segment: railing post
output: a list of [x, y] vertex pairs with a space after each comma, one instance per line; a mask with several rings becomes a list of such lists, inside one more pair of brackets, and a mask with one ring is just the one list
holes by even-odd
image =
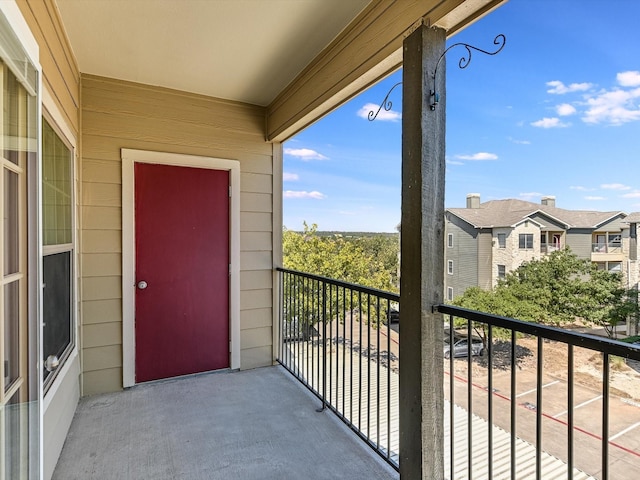
[[323, 341], [322, 358], [323, 362], [322, 371], [322, 403], [321, 408], [317, 409], [318, 413], [324, 411], [327, 405], [326, 397], [327, 361], [327, 329], [326, 316], [327, 318], [326, 305], [327, 296], [326, 291], [326, 284], [324, 281], [322, 284], [322, 312], [323, 334]]
[[445, 48], [446, 32], [443, 28], [429, 27], [423, 24], [418, 27], [403, 42], [402, 168], [401, 267], [401, 300], [402, 326], [400, 330], [400, 478], [438, 480], [444, 478], [444, 452], [443, 329], [442, 316], [432, 309], [443, 301], [444, 279], [444, 193], [445, 171], [445, 61], [443, 57], [435, 81], [435, 89], [439, 95], [438, 108], [431, 109], [434, 80], [433, 76], [437, 64]]

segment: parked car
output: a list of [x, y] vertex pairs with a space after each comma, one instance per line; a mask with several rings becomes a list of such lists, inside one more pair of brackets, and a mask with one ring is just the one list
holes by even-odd
[[[454, 357], [466, 357], [469, 351], [467, 338], [454, 338], [453, 353]], [[483, 342], [479, 339], [473, 338], [471, 346], [471, 356], [479, 356], [483, 354], [484, 348]], [[445, 337], [444, 352], [444, 357], [448, 359], [451, 355], [451, 347], [449, 343], [449, 339]]]
[[391, 309], [389, 312], [389, 322], [392, 323], [398, 323], [400, 320], [400, 315], [399, 311], [395, 309]]

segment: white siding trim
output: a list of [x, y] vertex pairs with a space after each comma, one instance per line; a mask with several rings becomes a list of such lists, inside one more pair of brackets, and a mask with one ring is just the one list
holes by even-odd
[[123, 387], [135, 386], [135, 243], [134, 192], [134, 162], [223, 170], [229, 171], [232, 193], [230, 201], [230, 260], [231, 264], [230, 291], [230, 335], [231, 369], [239, 369], [241, 356], [240, 344], [240, 161], [233, 160], [160, 152], [122, 149], [122, 228], [123, 242], [122, 263], [123, 323]]

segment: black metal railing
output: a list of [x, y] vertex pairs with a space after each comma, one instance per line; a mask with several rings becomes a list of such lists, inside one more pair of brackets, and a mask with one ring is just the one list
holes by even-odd
[[322, 402], [321, 410], [328, 407], [368, 444], [398, 470], [398, 357], [397, 332], [392, 329], [392, 322], [397, 318], [399, 295], [306, 273], [279, 268], [280, 317], [278, 361], [314, 393]]
[[[445, 437], [445, 479], [592, 479], [633, 479], [640, 466], [640, 443], [636, 440], [640, 427], [640, 350], [637, 346], [602, 337], [483, 313], [448, 305], [438, 305], [435, 309], [444, 315], [445, 342], [443, 348], [445, 399], [443, 418]], [[395, 321], [399, 320], [399, 295], [296, 271], [278, 269], [280, 296], [278, 361], [321, 399], [321, 410], [328, 407], [397, 470], [399, 460], [399, 338]], [[619, 387], [620, 375], [628, 375], [628, 381], [638, 384], [635, 395]]]
[[[451, 327], [448, 334], [448, 380], [449, 425], [461, 424], [461, 418], [456, 418], [457, 406], [462, 406], [466, 431], [450, 427], [448, 471], [455, 473], [448, 478], [591, 478], [610, 479], [636, 478], [636, 470], [630, 465], [640, 466], [640, 450], [634, 438], [640, 425], [640, 405], [622, 391], [612, 395], [612, 368], [619, 363], [640, 362], [640, 350], [637, 346], [605, 338], [483, 313], [447, 305], [438, 305], [437, 310], [447, 316]], [[508, 437], [508, 447], [499, 451], [497, 436]], [[594, 381], [593, 369], [598, 370], [600, 381]], [[610, 432], [613, 418], [617, 433]], [[637, 376], [631, 375], [628, 381], [639, 381]], [[528, 452], [522, 445], [534, 446]], [[566, 369], [558, 366], [566, 360]], [[475, 436], [474, 428], [483, 431]], [[480, 460], [478, 452], [487, 457]], [[454, 345], [464, 347], [456, 351]]]

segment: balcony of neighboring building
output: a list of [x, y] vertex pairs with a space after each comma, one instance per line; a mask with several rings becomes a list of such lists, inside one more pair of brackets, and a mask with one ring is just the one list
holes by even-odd
[[564, 236], [563, 232], [552, 232], [542, 231], [541, 234], [541, 254], [549, 254], [555, 251], [561, 250], [564, 246]]
[[592, 236], [591, 261], [599, 263], [608, 262], [621, 262], [625, 259], [623, 247], [622, 234], [618, 232], [619, 233], [597, 233]]

